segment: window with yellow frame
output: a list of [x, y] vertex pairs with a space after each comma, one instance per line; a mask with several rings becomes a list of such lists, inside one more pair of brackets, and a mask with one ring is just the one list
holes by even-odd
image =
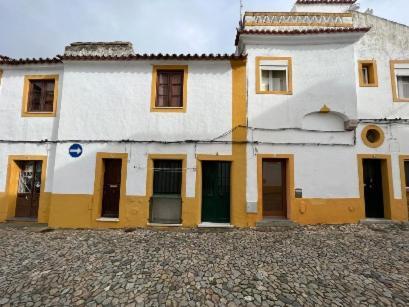
[[270, 57], [265, 56], [261, 57], [256, 57], [256, 94], [266, 94], [289, 95], [293, 95], [292, 74], [292, 58], [288, 57]]
[[360, 87], [378, 87], [377, 65], [375, 60], [360, 60], [359, 62], [358, 60], [359, 74], [359, 79]]
[[409, 102], [409, 60], [392, 60], [390, 63], [391, 77], [392, 88], [393, 102]]
[[22, 117], [52, 117], [56, 116], [58, 96], [58, 85], [59, 75], [29, 75], [25, 76], [23, 92], [23, 98]]
[[186, 112], [187, 106], [187, 92], [188, 70], [188, 65], [154, 65], [153, 68], [152, 77], [151, 112]]

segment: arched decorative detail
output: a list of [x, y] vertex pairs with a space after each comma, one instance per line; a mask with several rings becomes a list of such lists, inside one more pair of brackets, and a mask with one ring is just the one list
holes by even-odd
[[345, 131], [345, 122], [349, 120], [344, 114], [337, 112], [329, 111], [323, 112], [314, 112], [307, 114], [303, 117], [302, 124], [302, 128], [308, 130], [331, 131]]

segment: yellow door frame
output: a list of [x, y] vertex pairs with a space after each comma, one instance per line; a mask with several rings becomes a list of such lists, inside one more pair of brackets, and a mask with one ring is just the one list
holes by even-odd
[[408, 216], [409, 214], [409, 208], [407, 196], [406, 187], [406, 180], [405, 165], [405, 161], [408, 161], [409, 163], [409, 155], [400, 155], [399, 158], [400, 173], [401, 185], [402, 200], [404, 201], [404, 205], [408, 206]]
[[[96, 162], [94, 188], [93, 200], [90, 208], [91, 225], [97, 226], [101, 226], [101, 223], [104, 223], [104, 226], [109, 227], [108, 223], [113, 223], [112, 227], [113, 226], [118, 223], [124, 224], [126, 215], [126, 189], [128, 157], [128, 153], [108, 153], [98, 152], [96, 155]], [[111, 219], [106, 219], [105, 221], [101, 219], [102, 208], [103, 188], [104, 175], [105, 171], [103, 160], [106, 159], [118, 159], [122, 160], [121, 169], [121, 185], [120, 190], [119, 213], [119, 220]]]
[[[20, 170], [19, 166], [17, 164], [18, 161], [42, 161], [41, 179], [41, 183], [39, 203], [38, 216], [38, 222], [43, 223], [48, 223], [48, 211], [49, 211], [47, 199], [45, 191], [46, 176], [47, 164], [47, 156], [39, 155], [9, 155], [8, 160], [8, 165], [6, 187], [6, 219], [14, 218], [15, 216], [16, 205], [18, 185]], [[46, 212], [45, 215], [41, 213]]]
[[359, 186], [360, 197], [360, 201], [364, 214], [364, 218], [366, 218], [365, 201], [364, 187], [363, 164], [363, 160], [369, 159], [376, 160], [381, 160], [382, 183], [384, 208], [384, 215], [386, 219], [392, 219], [392, 206], [395, 202], [394, 197], [393, 184], [392, 169], [391, 156], [383, 154], [357, 154], [358, 162]]
[[[199, 208], [197, 224], [200, 224], [202, 221], [202, 161], [220, 161], [231, 162], [231, 170], [230, 174], [231, 178], [230, 187], [230, 195], [232, 196], [235, 191], [232, 179], [233, 170], [234, 164], [234, 160], [233, 155], [213, 155], [199, 154], [197, 155], [196, 178], [195, 195], [199, 204], [198, 208]], [[233, 206], [232, 197], [230, 199], [230, 223], [232, 223]]]
[[150, 204], [150, 200], [153, 195], [153, 180], [154, 160], [182, 160], [182, 179], [181, 196], [182, 200], [181, 209], [182, 210], [181, 215], [181, 222], [183, 225], [184, 213], [184, 209], [186, 202], [186, 180], [187, 158], [187, 154], [149, 154], [148, 157], [147, 167], [146, 186], [146, 194], [148, 202], [148, 209], [147, 224], [149, 221]]
[[287, 206], [287, 219], [292, 220], [293, 218], [293, 209], [295, 209], [294, 180], [294, 154], [257, 154], [257, 179], [258, 201], [257, 207], [258, 215], [258, 219], [261, 220], [263, 219], [263, 180], [262, 163], [264, 159], [277, 159], [286, 160], [286, 191], [287, 200], [286, 198]]

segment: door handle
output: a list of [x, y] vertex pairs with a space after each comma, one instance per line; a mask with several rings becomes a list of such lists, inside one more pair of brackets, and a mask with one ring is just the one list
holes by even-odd
[[112, 188], [117, 188], [120, 186], [118, 185], [114, 185], [110, 184], [109, 187]]

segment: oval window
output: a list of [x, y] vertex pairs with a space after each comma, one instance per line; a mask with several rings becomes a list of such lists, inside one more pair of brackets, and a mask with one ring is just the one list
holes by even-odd
[[383, 144], [384, 140], [384, 134], [381, 128], [377, 126], [372, 125], [364, 128], [362, 132], [362, 139], [365, 144], [369, 147], [375, 148], [380, 146]]

